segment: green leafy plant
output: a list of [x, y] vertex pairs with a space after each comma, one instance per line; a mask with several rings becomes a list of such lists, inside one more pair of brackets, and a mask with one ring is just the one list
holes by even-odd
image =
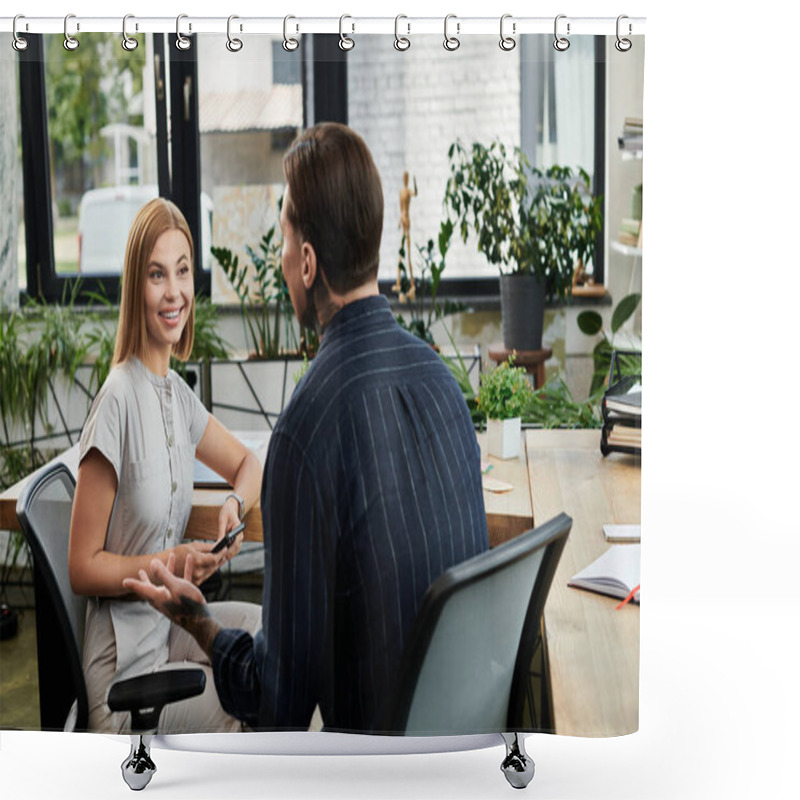
[[[635, 312], [641, 300], [641, 293], [632, 293], [622, 298], [612, 313], [610, 334], [604, 329], [602, 316], [595, 310], [587, 310], [580, 313], [577, 318], [577, 323], [582, 333], [589, 336], [602, 334], [602, 338], [598, 341], [593, 350], [593, 359], [594, 371], [590, 388], [590, 396], [595, 395], [603, 390], [608, 378], [612, 352], [614, 351], [614, 336]], [[632, 363], [631, 359], [626, 357], [621, 360], [620, 364], [623, 374], [636, 372], [641, 373], [641, 359], [636, 363]]]
[[24, 320], [20, 311], [0, 311], [0, 384], [3, 388], [0, 392], [0, 419], [3, 425], [4, 441], [9, 442], [9, 429], [15, 422], [23, 417], [25, 408], [25, 394], [23, 385], [19, 378], [19, 364], [22, 354], [22, 346], [20, 342], [20, 336]]
[[85, 360], [89, 345], [82, 329], [87, 317], [75, 308], [75, 301], [80, 290], [80, 281], [65, 284], [61, 303], [52, 304], [31, 300], [25, 312], [33, 329], [20, 355], [17, 377], [24, 396], [25, 414], [28, 431], [31, 456], [33, 461], [36, 420], [37, 416], [46, 432], [52, 430], [51, 422], [47, 417], [47, 393], [53, 379], [59, 372], [66, 377], [68, 385], [72, 385], [77, 369]]
[[[245, 331], [255, 357], [260, 359], [273, 358], [278, 355], [281, 317], [280, 306], [282, 299], [282, 287], [284, 283], [281, 265], [281, 247], [275, 236], [277, 228], [273, 224], [259, 242], [259, 252], [254, 251], [248, 244], [246, 250], [251, 259], [252, 265], [240, 265], [239, 258], [229, 248], [212, 247], [211, 252], [230, 281], [240, 303]], [[269, 308], [270, 302], [279, 307], [274, 316], [274, 320], [270, 319]]]
[[299, 340], [295, 331], [292, 305], [282, 269], [281, 251], [282, 246], [276, 235], [276, 226], [272, 225], [261, 240], [257, 251], [248, 245], [245, 249], [252, 264], [240, 264], [239, 259], [229, 248], [212, 247], [211, 252], [230, 281], [240, 303], [245, 333], [254, 358], [259, 359], [275, 358], [288, 351], [315, 353], [318, 346], [318, 338], [315, 331], [301, 327]]
[[433, 324], [447, 316], [465, 310], [465, 305], [448, 299], [440, 300], [438, 294], [454, 227], [452, 221], [448, 220], [441, 223], [437, 243], [430, 238], [425, 247], [418, 247], [419, 255], [419, 276], [415, 282], [416, 292], [413, 300], [408, 299], [410, 284], [404, 265], [404, 244], [400, 249], [401, 274], [400, 283], [400, 304], [408, 305], [410, 315], [408, 321], [403, 314], [396, 314], [397, 322], [404, 328], [432, 346], [436, 346], [432, 332]]
[[582, 403], [575, 401], [566, 383], [559, 376], [550, 380], [542, 387], [534, 391], [522, 414], [522, 420], [524, 424], [536, 425], [546, 428], [598, 428], [602, 426], [602, 421], [597, 404], [592, 397]]
[[502, 274], [531, 273], [544, 285], [548, 296], [566, 299], [571, 291], [573, 271], [578, 261], [588, 266], [592, 259], [597, 236], [602, 226], [601, 201], [591, 193], [589, 174], [584, 169], [555, 166], [542, 170], [530, 165], [526, 156], [518, 147], [510, 149], [496, 139], [488, 147], [475, 141], [469, 150], [458, 140], [448, 150], [451, 173], [445, 188], [444, 207], [455, 214], [462, 240], [466, 243], [472, 230], [477, 238], [477, 248]]
[[[217, 332], [218, 315], [218, 309], [207, 296], [199, 294], [195, 298], [195, 319], [193, 345], [188, 361], [193, 362], [207, 363], [214, 359], [228, 359], [230, 346]], [[185, 376], [186, 368], [185, 363], [173, 358], [170, 365], [180, 374]]]
[[477, 399], [477, 405], [487, 418], [501, 420], [521, 417], [528, 405], [533, 391], [525, 369], [521, 367], [513, 367], [513, 356], [507, 362], [503, 362], [481, 377]]

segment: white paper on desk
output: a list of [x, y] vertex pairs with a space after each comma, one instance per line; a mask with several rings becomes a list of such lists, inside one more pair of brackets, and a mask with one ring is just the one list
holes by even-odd
[[484, 475], [483, 478], [483, 489], [495, 493], [503, 493], [511, 491], [514, 488], [512, 484]]
[[603, 529], [605, 540], [611, 543], [639, 543], [641, 539], [641, 524], [604, 524]]
[[[569, 586], [585, 589], [624, 600], [633, 589], [640, 585], [640, 544], [618, 544], [610, 547], [604, 554], [578, 573], [568, 582]], [[637, 591], [632, 601], [638, 603], [641, 592]]]

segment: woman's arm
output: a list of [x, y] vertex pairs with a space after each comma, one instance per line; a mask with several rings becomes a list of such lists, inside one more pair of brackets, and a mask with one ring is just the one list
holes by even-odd
[[[212, 415], [196, 450], [197, 458], [224, 478], [233, 487], [233, 491], [244, 499], [245, 513], [254, 506], [260, 495], [262, 476], [262, 467], [255, 455]], [[220, 509], [218, 539], [239, 522], [239, 506], [234, 498], [227, 498]], [[242, 537], [237, 537], [234, 543], [226, 552], [227, 559], [233, 557], [241, 547]], [[182, 569], [179, 563], [178, 572]]]
[[117, 489], [116, 475], [109, 461], [96, 449], [91, 449], [81, 462], [79, 467], [71, 519], [68, 566], [72, 589], [76, 594], [95, 596], [119, 596], [127, 593], [122, 584], [125, 577], [137, 578], [141, 569], [147, 569], [154, 558], [166, 564], [170, 553], [174, 554], [177, 569], [183, 574], [187, 556], [191, 553], [193, 565], [192, 579], [197, 585], [217, 570], [225, 558], [225, 553], [215, 554], [209, 553], [213, 543], [186, 543], [159, 553], [125, 556], [105, 551], [105, 539]]

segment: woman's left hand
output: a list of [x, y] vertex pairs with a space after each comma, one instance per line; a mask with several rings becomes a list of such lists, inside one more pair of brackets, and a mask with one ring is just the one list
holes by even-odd
[[[237, 501], [233, 498], [228, 497], [220, 508], [218, 526], [218, 534], [217, 541], [223, 537], [227, 532], [237, 526], [240, 522], [238, 514], [239, 508]], [[225, 562], [234, 557], [240, 550], [244, 534], [236, 535], [235, 541], [225, 551]]]

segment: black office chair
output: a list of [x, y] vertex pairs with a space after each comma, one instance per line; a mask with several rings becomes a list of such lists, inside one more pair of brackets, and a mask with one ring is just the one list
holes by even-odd
[[500, 546], [447, 570], [428, 588], [404, 649], [398, 680], [382, 719], [382, 732], [411, 736], [458, 735], [497, 732], [503, 736], [508, 754], [501, 767], [512, 786], [523, 789], [533, 777], [534, 764], [524, 751], [524, 739], [518, 734], [527, 727], [523, 721], [524, 700], [530, 683], [530, 666], [540, 635], [542, 614], [550, 586], [572, 524], [572, 519], [564, 514]]
[[[88, 701], [82, 661], [86, 598], [72, 594], [68, 572], [68, 544], [75, 482], [66, 465], [58, 463], [42, 469], [33, 476], [19, 497], [16, 509], [23, 533], [33, 555], [37, 635], [40, 717], [42, 730], [85, 731], [88, 721]], [[156, 771], [149, 753], [149, 742], [156, 730], [162, 708], [167, 704], [200, 694], [205, 689], [205, 674], [201, 669], [191, 668], [139, 676], [114, 684], [109, 693], [108, 701], [111, 711], [131, 712], [131, 728], [137, 735], [132, 738], [131, 752], [122, 765], [123, 778], [132, 789], [143, 789]]]

